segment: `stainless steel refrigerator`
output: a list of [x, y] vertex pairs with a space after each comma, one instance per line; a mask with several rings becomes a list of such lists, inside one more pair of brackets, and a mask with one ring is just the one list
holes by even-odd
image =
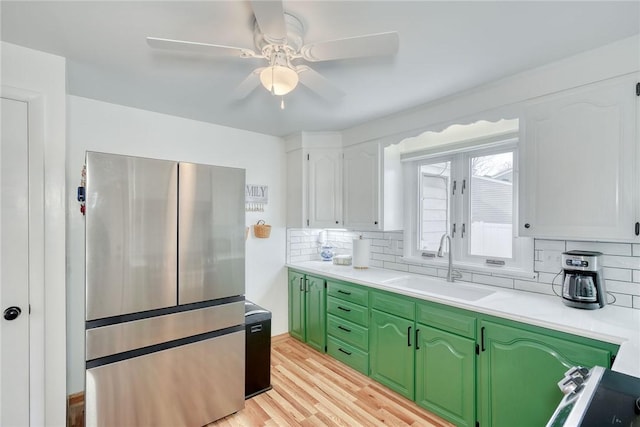
[[237, 411], [244, 406], [245, 331], [244, 326], [245, 258], [244, 169], [239, 169], [125, 156], [87, 151], [86, 209], [85, 406], [86, 426], [201, 426]]

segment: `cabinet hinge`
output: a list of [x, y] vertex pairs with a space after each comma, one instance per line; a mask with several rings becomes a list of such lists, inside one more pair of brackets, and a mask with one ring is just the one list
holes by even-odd
[[475, 351], [476, 355], [479, 355], [480, 353], [480, 348], [479, 344], [476, 344], [475, 347]]
[[327, 288], [327, 284], [325, 280], [324, 286], [325, 290]]
[[640, 83], [639, 81], [636, 85], [636, 95], [639, 96], [640, 96]]
[[609, 367], [610, 369], [613, 365], [615, 361], [616, 357], [615, 353], [614, 355], [613, 353], [610, 357], [610, 365]]

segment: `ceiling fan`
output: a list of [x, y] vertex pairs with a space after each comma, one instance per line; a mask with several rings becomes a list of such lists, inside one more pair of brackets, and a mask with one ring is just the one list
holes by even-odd
[[[340, 99], [345, 93], [307, 65], [298, 62], [317, 62], [362, 57], [390, 55], [397, 53], [399, 44], [399, 36], [395, 31], [303, 44], [304, 27], [300, 19], [285, 11], [281, 1], [250, 0], [255, 17], [253, 30], [255, 50], [244, 48], [188, 41], [151, 37], [147, 37], [147, 43], [153, 48], [200, 53], [223, 57], [260, 58], [267, 60], [267, 65], [256, 69], [238, 85], [234, 93], [235, 99], [244, 99], [261, 83], [268, 91], [277, 96], [283, 96], [291, 92], [300, 83], [327, 100]], [[283, 99], [280, 108], [285, 108]]]

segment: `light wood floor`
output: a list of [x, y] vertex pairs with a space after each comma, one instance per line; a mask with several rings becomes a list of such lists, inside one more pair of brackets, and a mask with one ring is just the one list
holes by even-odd
[[377, 426], [382, 425], [401, 426], [448, 427], [453, 425], [420, 408], [410, 401], [328, 356], [315, 351], [292, 338], [287, 334], [272, 338], [272, 365], [271, 378], [273, 389], [246, 401], [245, 408], [237, 413], [207, 426], [218, 427], [297, 426]]

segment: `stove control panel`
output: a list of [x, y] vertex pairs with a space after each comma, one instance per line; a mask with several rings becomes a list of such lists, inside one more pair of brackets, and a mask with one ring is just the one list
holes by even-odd
[[558, 385], [560, 389], [565, 395], [547, 424], [547, 427], [600, 427], [607, 425], [640, 427], [640, 378], [634, 377], [597, 366], [590, 370], [578, 366], [568, 370]]

